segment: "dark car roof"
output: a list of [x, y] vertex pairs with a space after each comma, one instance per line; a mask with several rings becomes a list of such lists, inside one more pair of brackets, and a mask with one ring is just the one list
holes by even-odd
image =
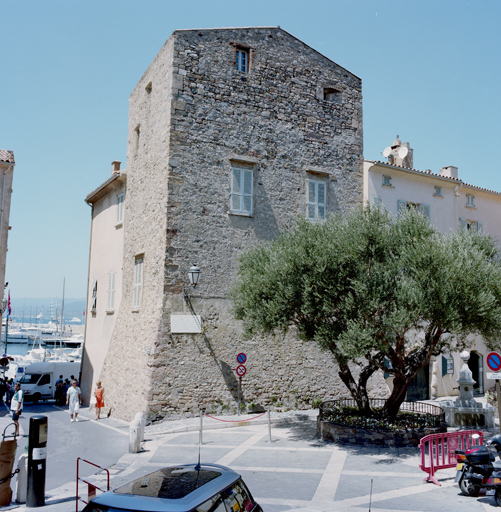
[[194, 464], [167, 467], [144, 476], [114, 490], [105, 493], [93, 499], [90, 503], [115, 508], [146, 512], [188, 512], [209, 499], [235, 482], [240, 478], [239, 474], [228, 468], [213, 464], [202, 464], [198, 466]]

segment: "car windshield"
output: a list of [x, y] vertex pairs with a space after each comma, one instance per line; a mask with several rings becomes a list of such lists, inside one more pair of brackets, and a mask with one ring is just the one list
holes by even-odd
[[35, 384], [39, 381], [40, 377], [40, 374], [26, 374], [20, 379], [20, 383], [23, 384]]

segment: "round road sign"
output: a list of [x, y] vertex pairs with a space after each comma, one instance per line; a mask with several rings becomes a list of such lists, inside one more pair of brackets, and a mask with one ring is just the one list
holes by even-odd
[[243, 377], [245, 375], [246, 371], [246, 367], [244, 365], [240, 365], [236, 368], [236, 372], [239, 377]]
[[496, 372], [500, 370], [501, 370], [501, 356], [499, 353], [495, 352], [490, 352], [487, 356], [486, 361], [488, 366], [491, 370]]
[[243, 364], [245, 363], [247, 358], [245, 353], [239, 353], [237, 356], [237, 362], [241, 364]]

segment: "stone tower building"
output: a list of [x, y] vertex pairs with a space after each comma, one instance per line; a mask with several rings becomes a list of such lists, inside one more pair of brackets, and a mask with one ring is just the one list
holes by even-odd
[[[236, 408], [238, 387], [236, 354], [247, 353], [247, 373], [242, 380], [242, 402], [259, 406], [309, 406], [313, 397], [328, 398], [347, 394], [329, 355], [293, 337], [243, 340], [241, 325], [232, 318], [228, 293], [237, 275], [239, 255], [244, 248], [257, 242], [270, 240], [301, 215], [318, 222], [329, 212], [344, 212], [362, 201], [362, 96], [360, 79], [278, 27], [174, 31], [130, 95], [129, 131], [125, 193], [122, 197], [123, 215], [123, 247], [114, 270], [121, 285], [120, 306], [107, 311], [110, 280], [95, 272], [95, 255], [110, 243], [109, 237], [92, 234], [88, 303], [96, 309], [88, 310], [82, 388], [87, 397], [97, 379], [104, 381], [107, 405], [126, 420], [143, 410], [152, 419], [179, 414], [197, 414], [201, 404], [216, 412]], [[114, 315], [112, 326], [106, 333], [106, 354], [99, 364], [91, 363], [103, 346], [102, 335], [92, 335], [106, 316]], [[186, 273], [194, 263], [201, 268], [199, 285], [191, 291]]]

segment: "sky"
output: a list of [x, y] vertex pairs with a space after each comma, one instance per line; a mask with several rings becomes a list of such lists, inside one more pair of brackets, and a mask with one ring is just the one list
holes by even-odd
[[496, 152], [501, 134], [501, 30], [501, 3], [497, 0], [343, 0], [253, 0], [249, 2], [193, 0], [186, 2], [166, 0], [30, 0], [16, 1], [0, 0], [2, 23], [0, 31], [0, 148], [14, 151], [16, 161], [10, 219], [6, 277], [12, 297], [62, 297], [64, 278], [66, 298], [86, 297], [91, 209], [83, 199], [111, 175], [111, 162], [118, 159], [126, 169], [129, 95], [170, 34], [177, 29], [258, 26], [279, 26], [362, 79], [364, 118], [364, 158], [384, 160], [381, 153], [398, 135], [414, 149], [414, 168], [436, 172], [445, 165], [458, 166], [460, 178], [467, 183], [501, 192], [501, 177]]

